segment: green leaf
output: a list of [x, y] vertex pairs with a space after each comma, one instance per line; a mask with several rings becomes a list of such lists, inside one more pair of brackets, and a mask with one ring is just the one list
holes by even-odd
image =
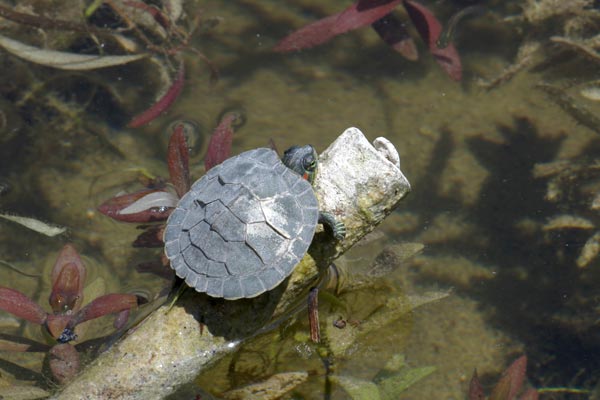
[[343, 388], [348, 394], [352, 400], [380, 400], [381, 398], [377, 385], [372, 382], [358, 379], [347, 376], [332, 376], [331, 380]]
[[382, 395], [381, 398], [385, 400], [396, 400], [400, 394], [418, 381], [429, 375], [435, 371], [435, 367], [429, 366], [428, 367], [410, 368], [404, 368], [397, 374], [379, 381], [378, 386]]

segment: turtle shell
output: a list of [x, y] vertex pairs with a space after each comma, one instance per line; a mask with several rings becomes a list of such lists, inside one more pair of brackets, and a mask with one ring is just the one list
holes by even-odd
[[168, 220], [164, 235], [165, 252], [173, 269], [190, 286], [213, 297], [222, 297], [229, 300], [254, 297], [277, 286], [290, 274], [306, 252], [312, 240], [318, 220], [318, 203], [310, 183], [282, 163], [275, 151], [264, 147], [242, 153], [213, 168], [204, 176], [193, 184], [190, 191], [183, 196]]

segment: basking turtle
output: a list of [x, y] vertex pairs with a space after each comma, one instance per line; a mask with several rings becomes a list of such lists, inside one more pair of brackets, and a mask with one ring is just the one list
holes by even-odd
[[183, 196], [167, 221], [164, 237], [165, 252], [173, 269], [190, 286], [213, 297], [221, 297], [227, 299], [251, 298], [274, 288], [292, 273], [295, 266], [303, 257], [312, 241], [317, 223], [323, 223], [331, 229], [335, 238], [339, 240], [345, 236], [345, 227], [330, 214], [318, 211], [318, 204], [312, 186], [317, 168], [317, 154], [311, 145], [293, 147], [287, 150], [281, 161], [274, 150], [263, 148], [247, 151], [229, 159], [211, 169], [207, 174], [193, 184], [190, 191]]

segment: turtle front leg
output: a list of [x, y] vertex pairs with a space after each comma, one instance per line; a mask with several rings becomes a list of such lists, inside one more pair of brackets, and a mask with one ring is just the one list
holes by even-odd
[[318, 222], [331, 229], [334, 238], [339, 241], [344, 239], [346, 234], [346, 228], [343, 222], [337, 220], [332, 213], [320, 211], [319, 216]]

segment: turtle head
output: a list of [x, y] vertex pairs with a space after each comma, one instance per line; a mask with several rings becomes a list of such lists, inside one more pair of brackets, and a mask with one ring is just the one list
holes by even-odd
[[282, 158], [282, 162], [289, 168], [297, 173], [312, 184], [316, 175], [318, 161], [315, 149], [310, 145], [303, 146], [293, 146], [286, 150]]

